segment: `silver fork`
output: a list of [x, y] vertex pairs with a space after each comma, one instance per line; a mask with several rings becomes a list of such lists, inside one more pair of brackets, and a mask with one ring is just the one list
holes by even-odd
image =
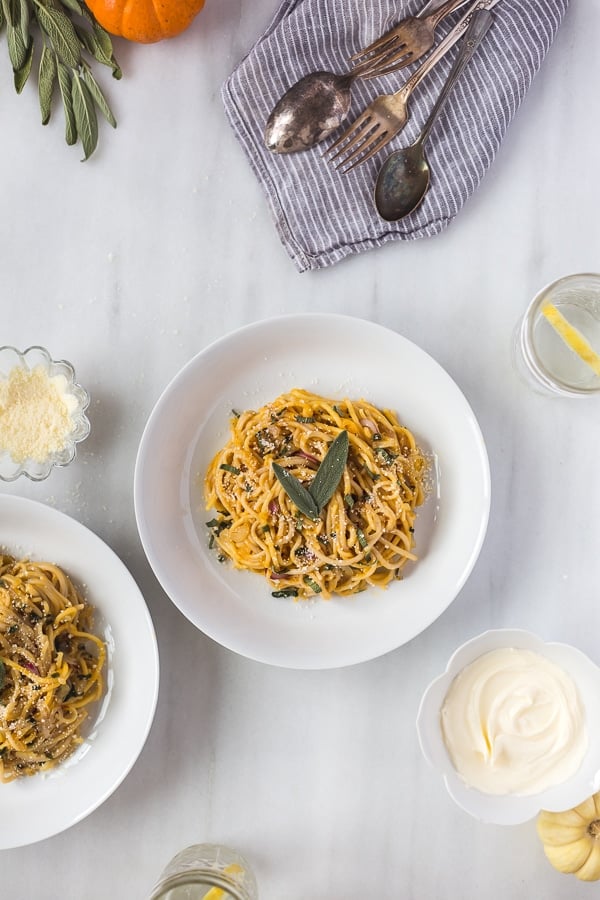
[[[372, 157], [390, 142], [404, 127], [408, 119], [408, 101], [413, 91], [433, 68], [459, 40], [466, 30], [476, 9], [492, 9], [499, 0], [475, 0], [461, 19], [426, 59], [400, 90], [392, 94], [381, 95], [376, 98], [344, 133], [325, 151], [324, 156], [330, 156], [329, 161], [345, 174]], [[474, 48], [466, 46], [461, 52], [474, 52]]]
[[434, 46], [436, 29], [440, 22], [454, 11], [467, 2], [467, 0], [431, 0], [417, 15], [406, 17], [381, 37], [351, 57], [352, 64], [360, 67], [362, 74], [366, 68], [373, 69], [373, 76], [367, 71], [364, 77], [377, 77], [407, 66], [424, 55]]

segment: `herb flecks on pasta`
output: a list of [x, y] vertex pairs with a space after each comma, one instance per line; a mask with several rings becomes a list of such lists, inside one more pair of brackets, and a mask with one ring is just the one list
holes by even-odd
[[80, 730], [88, 715], [87, 707], [103, 695], [103, 670], [106, 654], [104, 642], [92, 632], [94, 611], [83, 599], [70, 579], [58, 566], [44, 562], [19, 561], [10, 556], [0, 554], [0, 780], [6, 782], [53, 767], [67, 758], [82, 741]]
[[[384, 586], [401, 576], [405, 564], [416, 559], [413, 535], [417, 507], [424, 501], [428, 465], [411, 432], [400, 424], [391, 410], [381, 410], [364, 400], [332, 401], [297, 388], [257, 410], [233, 414], [230, 441], [214, 456], [205, 478], [206, 508], [216, 510], [216, 516], [207, 523], [211, 533], [209, 545], [217, 550], [219, 561], [231, 560], [236, 567], [263, 574], [274, 588], [274, 596], [310, 597], [316, 594], [328, 599], [332, 594], [351, 595], [374, 585]], [[273, 463], [289, 472], [308, 491], [332, 443], [345, 430], [350, 441], [347, 460], [335, 491], [316, 517], [301, 513], [273, 470]]]

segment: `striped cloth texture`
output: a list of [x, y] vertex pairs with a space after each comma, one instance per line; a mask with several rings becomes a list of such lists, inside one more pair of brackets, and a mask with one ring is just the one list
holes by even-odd
[[[408, 15], [415, 15], [425, 0], [284, 0], [263, 36], [223, 85], [222, 96], [227, 116], [264, 191], [282, 243], [300, 272], [325, 267], [353, 254], [379, 246], [390, 240], [410, 240], [438, 234], [450, 223], [476, 189], [495, 156], [508, 127], [552, 43], [568, 6], [568, 0], [500, 0], [493, 10], [494, 22], [454, 89], [428, 140], [427, 155], [432, 174], [430, 188], [422, 205], [405, 219], [391, 224], [381, 219], [374, 208], [373, 189], [381, 165], [391, 151], [414, 142], [450, 71], [459, 44], [444, 57], [413, 93], [409, 104], [410, 118], [402, 133], [374, 158], [343, 176], [321, 156], [335, 136], [307, 152], [277, 155], [266, 149], [263, 138], [265, 124], [274, 105], [291, 85], [308, 73], [319, 70], [343, 73], [349, 70], [349, 57]], [[398, 72], [369, 81], [358, 79], [353, 82], [349, 125], [377, 94], [397, 91], [420, 62]], [[435, 35], [438, 41], [464, 13], [463, 7], [439, 25]]]

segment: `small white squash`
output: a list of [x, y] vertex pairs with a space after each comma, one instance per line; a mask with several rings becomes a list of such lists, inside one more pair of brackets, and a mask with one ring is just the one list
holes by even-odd
[[600, 791], [575, 808], [564, 812], [553, 812], [541, 811], [537, 821], [537, 830], [547, 857], [552, 865], [560, 872], [573, 874], [579, 879], [585, 881], [600, 880]]

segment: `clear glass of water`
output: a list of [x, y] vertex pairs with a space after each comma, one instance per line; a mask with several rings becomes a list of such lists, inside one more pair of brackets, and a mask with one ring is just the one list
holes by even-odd
[[[516, 331], [515, 346], [517, 367], [530, 383], [544, 392], [565, 397], [580, 397], [600, 394], [600, 274], [585, 273], [566, 276], [545, 287], [534, 297]], [[556, 326], [556, 319], [560, 320], [563, 333]]]
[[237, 851], [216, 844], [197, 844], [189, 847], [179, 852], [167, 865], [150, 894], [149, 900], [258, 900], [257, 885], [252, 871], [248, 863]]

